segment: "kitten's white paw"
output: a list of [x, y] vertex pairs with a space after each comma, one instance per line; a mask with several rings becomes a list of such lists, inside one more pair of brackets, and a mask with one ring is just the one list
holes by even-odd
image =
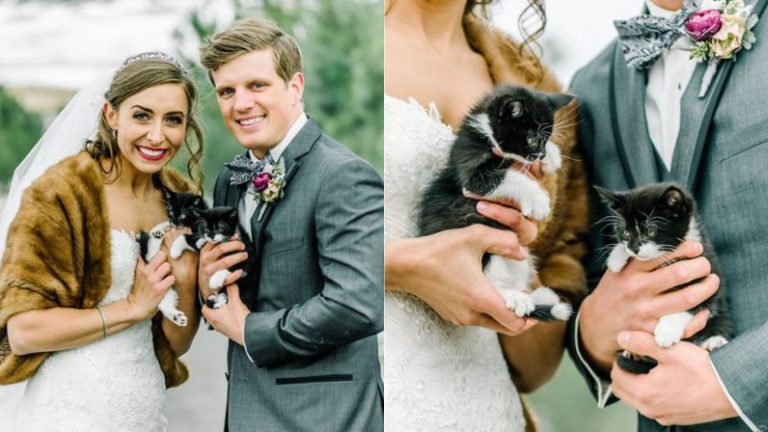
[[210, 279], [209, 284], [210, 288], [218, 290], [223, 286], [226, 279], [231, 273], [231, 272], [225, 269], [226, 270], [221, 270], [213, 274]]
[[533, 291], [530, 295], [536, 305], [555, 305], [560, 303], [559, 296], [551, 289], [545, 286], [543, 286]]
[[629, 258], [629, 256], [626, 250], [624, 243], [619, 243], [614, 247], [609, 256], [607, 260], [607, 266], [612, 272], [617, 273], [621, 271], [626, 264]]
[[201, 238], [196, 241], [196, 245], [195, 245], [198, 250], [202, 249], [202, 248], [209, 240], [206, 238]]
[[550, 199], [546, 192], [537, 193], [533, 196], [530, 205], [530, 211], [528, 216], [532, 217], [535, 220], [542, 220], [549, 216], [550, 210]]
[[150, 235], [156, 238], [161, 238], [171, 229], [171, 225], [170, 222], [163, 222], [154, 227], [150, 232]]
[[700, 343], [700, 347], [710, 352], [718, 348], [723, 346], [729, 342], [725, 337], [721, 336], [713, 336]]
[[528, 316], [535, 308], [535, 304], [531, 295], [527, 293], [519, 291], [503, 290], [500, 292], [505, 301], [507, 308], [515, 312], [516, 316], [523, 317]]
[[172, 314], [174, 315], [170, 318], [173, 323], [180, 327], [185, 327], [187, 324], [188, 319], [184, 312], [180, 311], [176, 312], [178, 313]]
[[213, 305], [213, 309], [218, 309], [222, 307], [228, 303], [228, 295], [224, 292], [220, 292], [215, 296]]
[[662, 316], [655, 328], [654, 332], [655, 340], [658, 346], [667, 348], [680, 341], [692, 316], [689, 312], [681, 312]]
[[181, 235], [175, 239], [171, 246], [169, 253], [172, 259], [178, 259], [182, 254], [184, 250], [189, 248], [183, 235]]
[[562, 302], [553, 306], [550, 312], [557, 320], [567, 321], [570, 317], [572, 313], [572, 307], [569, 303]]

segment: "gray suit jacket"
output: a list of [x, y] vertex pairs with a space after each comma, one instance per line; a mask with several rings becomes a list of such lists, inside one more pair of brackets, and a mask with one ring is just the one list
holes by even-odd
[[[259, 264], [255, 276], [241, 284], [241, 290], [257, 291], [257, 303], [245, 320], [245, 348], [230, 341], [228, 353], [228, 406], [227, 425], [229, 431], [323, 431], [334, 432], [383, 430], [383, 393], [376, 336], [383, 328], [383, 185], [380, 177], [372, 167], [345, 147], [323, 134], [311, 118], [282, 154], [286, 165], [285, 196], [275, 203], [268, 205], [259, 221], [260, 207], [250, 221]], [[245, 189], [229, 185], [229, 170], [225, 168], [219, 175], [214, 196], [215, 205], [236, 206]]]
[[[611, 189], [624, 190], [654, 182], [666, 177], [686, 185], [694, 192], [704, 227], [712, 242], [722, 267], [722, 286], [726, 288], [737, 337], [712, 354], [712, 360], [723, 383], [744, 414], [761, 430], [768, 430], [768, 282], [764, 272], [768, 264], [768, 87], [763, 80], [768, 66], [768, 24], [764, 14], [754, 31], [758, 41], [751, 51], [742, 51], [737, 54], [738, 62], [722, 61], [705, 98], [696, 97], [705, 65], [698, 65], [682, 98], [681, 125], [670, 173], [660, 173], [646, 126], [644, 109], [646, 73], [628, 68], [618, 45], [614, 42], [586, 67], [577, 73], [571, 85], [573, 91], [581, 100], [580, 144], [590, 182]], [[601, 248], [607, 244], [606, 231], [593, 225], [586, 265], [591, 289], [596, 286], [605, 269]], [[746, 423], [739, 418], [688, 427], [664, 428], [654, 421], [640, 416], [639, 431], [747, 431]], [[578, 340], [572, 321], [567, 339], [571, 354], [594, 393], [597, 385], [575, 355], [575, 345]], [[596, 222], [607, 215], [607, 210], [592, 190], [592, 221]], [[759, 15], [765, 7], [766, 0], [759, 0], [754, 9]]]

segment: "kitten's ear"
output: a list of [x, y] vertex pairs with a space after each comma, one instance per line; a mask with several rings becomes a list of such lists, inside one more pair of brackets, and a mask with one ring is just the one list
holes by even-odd
[[611, 210], [616, 211], [624, 207], [625, 203], [625, 198], [624, 194], [614, 192], [597, 185], [592, 186], [594, 187], [601, 199]]
[[679, 217], [681, 213], [686, 213], [688, 210], [688, 206], [684, 191], [677, 186], [671, 185], [666, 190], [663, 196], [664, 205], [673, 211], [673, 217]]
[[563, 93], [557, 93], [553, 94], [548, 94], [547, 98], [553, 111], [556, 111], [568, 105], [571, 101], [575, 99], [575, 96]]
[[518, 100], [510, 100], [504, 102], [501, 111], [501, 118], [518, 118], [522, 116], [524, 111], [523, 103]]

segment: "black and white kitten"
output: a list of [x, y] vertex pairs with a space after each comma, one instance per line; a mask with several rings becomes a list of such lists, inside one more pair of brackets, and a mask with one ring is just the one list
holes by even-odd
[[[160, 251], [164, 237], [168, 230], [175, 226], [179, 228], [188, 227], [196, 217], [196, 211], [208, 208], [202, 196], [189, 193], [177, 193], [163, 188], [166, 209], [170, 220], [157, 225], [148, 233], [143, 230], [139, 232], [137, 239], [139, 246], [140, 254], [147, 263]], [[178, 309], [178, 294], [173, 286], [166, 293], [158, 306], [161, 313], [175, 324], [182, 327], [187, 325], [187, 318], [183, 311]]]
[[[702, 231], [698, 220], [694, 198], [676, 183], [658, 183], [624, 192], [613, 192], [595, 185], [597, 192], [613, 214], [608, 218], [612, 223], [616, 242], [607, 258], [607, 267], [614, 272], [620, 272], [631, 257], [643, 261], [658, 260], [660, 267], [673, 263], [662, 260], [663, 256], [672, 251], [686, 239], [701, 242], [704, 248], [703, 254], [711, 263], [712, 273], [720, 275], [717, 259], [711, 246]], [[662, 347], [669, 347], [681, 340], [687, 326], [694, 314], [703, 309], [708, 309], [710, 313], [706, 327], [688, 340], [710, 351], [726, 344], [732, 336], [732, 328], [728, 314], [724, 285], [721, 281], [719, 290], [702, 304], [688, 311], [662, 316], [654, 330], [655, 342]], [[624, 370], [634, 373], [646, 373], [658, 363], [654, 359], [637, 355], [624, 351], [617, 356], [617, 364]]]
[[[255, 249], [251, 240], [244, 229], [240, 225], [236, 208], [224, 206], [201, 210], [193, 210], [193, 220], [190, 227], [193, 233], [178, 237], [171, 247], [170, 256], [175, 259], [182, 254], [184, 250], [198, 251], [208, 242], [217, 243], [230, 240], [234, 235], [245, 244], [245, 251], [248, 255], [247, 260], [228, 269], [221, 270], [213, 274], [209, 281], [209, 287], [217, 292], [205, 300], [208, 306], [214, 308], [220, 308], [228, 302], [227, 290], [222, 290], [225, 281], [235, 270], [243, 269], [242, 279], [248, 276], [256, 266], [256, 258]], [[250, 291], [243, 289], [240, 296], [246, 305], [252, 305], [254, 299], [250, 299]]]
[[[543, 172], [548, 175], [559, 169], [562, 163], [559, 146], [548, 140], [553, 132], [555, 112], [570, 103], [573, 97], [569, 95], [545, 93], [517, 86], [503, 85], [496, 87], [478, 102], [463, 121], [451, 149], [447, 165], [427, 187], [420, 200], [418, 224], [420, 236], [479, 223], [502, 229], [509, 228], [475, 212], [476, 201], [465, 197], [463, 189], [490, 199], [512, 199], [519, 205], [523, 215], [539, 221], [546, 218], [550, 211], [550, 196], [541, 184], [516, 168], [518, 162], [526, 166], [541, 159]], [[483, 259], [485, 274], [504, 297], [507, 307], [522, 317], [532, 317], [542, 320], [567, 320], [572, 310], [570, 304], [563, 302], [552, 289], [543, 286], [530, 293], [526, 292], [535, 276], [534, 257], [522, 261], [510, 260], [501, 256], [486, 254]]]

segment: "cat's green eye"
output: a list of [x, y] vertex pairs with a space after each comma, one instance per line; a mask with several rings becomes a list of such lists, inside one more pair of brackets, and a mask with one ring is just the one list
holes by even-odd
[[627, 230], [623, 230], [621, 233], [621, 238], [625, 240], [628, 240], [630, 237], [631, 233]]
[[657, 232], [657, 230], [655, 229], [649, 229], [647, 233], [648, 237], [652, 238], [656, 236]]

